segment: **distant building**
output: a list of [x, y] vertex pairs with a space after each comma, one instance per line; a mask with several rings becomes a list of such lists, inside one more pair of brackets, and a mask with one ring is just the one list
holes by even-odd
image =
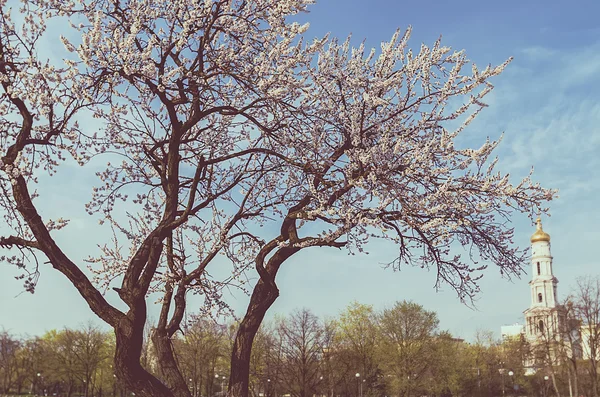
[[553, 265], [550, 246], [550, 235], [543, 231], [541, 220], [539, 217], [536, 222], [536, 231], [531, 237], [532, 261], [532, 279], [529, 283], [531, 291], [531, 300], [530, 307], [524, 311], [525, 319], [525, 332], [527, 340], [533, 344], [548, 340], [560, 339], [565, 320], [564, 311], [558, 303], [557, 296], [557, 288], [558, 280], [553, 274]]
[[522, 337], [520, 336], [524, 334], [524, 327], [522, 324], [516, 323], [515, 324], [509, 325], [501, 326], [501, 334], [502, 340], [516, 339]]
[[[581, 347], [581, 355], [584, 360], [590, 359], [592, 355], [592, 352], [590, 344], [590, 338], [593, 333], [594, 326], [589, 326], [585, 324], [582, 324], [579, 329], [580, 333]], [[597, 357], [598, 353], [597, 351], [595, 355]], [[594, 344], [591, 345], [594, 346]]]
[[528, 361], [529, 366], [536, 367], [559, 363], [558, 357], [565, 354], [571, 354], [569, 339], [572, 331], [567, 324], [566, 313], [563, 306], [558, 303], [557, 294], [558, 279], [553, 275], [553, 258], [551, 254], [550, 235], [543, 230], [541, 219], [536, 219], [536, 232], [530, 237], [532, 254], [531, 258], [532, 270], [532, 278], [529, 283], [531, 292], [530, 299], [530, 307], [524, 311], [525, 319], [525, 335], [532, 349], [531, 355]]
[[559, 355], [574, 355], [581, 357], [579, 324], [567, 321], [565, 308], [559, 304], [557, 297], [557, 288], [558, 280], [553, 273], [553, 258], [551, 254], [550, 235], [543, 230], [541, 219], [538, 217], [536, 221], [536, 231], [531, 237], [531, 272], [532, 278], [529, 282], [530, 288], [530, 307], [524, 311], [525, 325], [516, 324], [501, 327], [502, 339], [513, 339], [520, 335], [526, 340], [531, 348], [531, 354], [524, 364], [532, 370], [551, 363], [556, 364]]

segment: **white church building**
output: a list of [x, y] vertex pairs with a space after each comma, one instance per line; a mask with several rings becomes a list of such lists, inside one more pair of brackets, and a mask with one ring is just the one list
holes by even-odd
[[[560, 306], [557, 296], [557, 287], [558, 281], [553, 272], [553, 259], [551, 253], [550, 235], [543, 230], [541, 219], [538, 217], [536, 221], [536, 231], [531, 237], [531, 278], [529, 282], [530, 290], [530, 306], [524, 311], [525, 325], [515, 324], [501, 327], [502, 339], [518, 337], [523, 337], [532, 348], [532, 352], [541, 347], [543, 351], [550, 352], [550, 359], [554, 361], [558, 346], [569, 349], [568, 354], [581, 354], [581, 350], [578, 346], [580, 339], [578, 326], [573, 324], [567, 324], [564, 306]], [[534, 353], [527, 364], [529, 366], [537, 366], [535, 360], [539, 360], [539, 354], [535, 358]], [[570, 343], [565, 343], [568, 337]]]
[[553, 263], [552, 259], [549, 234], [543, 231], [541, 220], [539, 217], [536, 222], [536, 231], [531, 237], [531, 252], [532, 278], [529, 283], [531, 299], [530, 307], [524, 311], [525, 321], [525, 334], [528, 341], [533, 344], [544, 341], [544, 339], [553, 340], [560, 339], [562, 334], [566, 331], [562, 307], [558, 305], [557, 292], [558, 279], [553, 275]]

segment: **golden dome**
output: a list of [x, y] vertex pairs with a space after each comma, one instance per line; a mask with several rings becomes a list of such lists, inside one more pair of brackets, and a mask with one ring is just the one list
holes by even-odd
[[532, 235], [530, 239], [531, 243], [543, 241], [550, 242], [550, 235], [543, 231], [540, 217], [538, 217], [536, 221], [536, 232]]

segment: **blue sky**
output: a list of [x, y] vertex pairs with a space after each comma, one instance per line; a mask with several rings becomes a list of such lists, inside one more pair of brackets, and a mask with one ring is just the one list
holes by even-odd
[[[570, 2], [532, 1], [481, 2], [460, 0], [419, 2], [329, 0], [318, 3], [298, 19], [312, 23], [307, 36], [321, 36], [327, 32], [340, 38], [352, 33], [355, 43], [365, 39], [368, 46], [379, 46], [381, 41], [388, 40], [397, 28], [414, 27], [410, 46], [417, 49], [422, 42], [430, 44], [441, 35], [443, 44], [458, 50], [465, 49], [469, 58], [482, 66], [500, 63], [512, 55], [516, 58], [504, 73], [493, 81], [496, 88], [488, 98], [489, 106], [465, 133], [465, 139], [477, 147], [488, 136], [495, 139], [504, 131], [504, 139], [497, 153], [500, 158], [499, 169], [515, 176], [525, 176], [534, 165], [534, 178], [545, 186], [560, 189], [559, 199], [551, 203], [551, 218], [544, 218], [544, 229], [551, 235], [555, 274], [559, 280], [559, 297], [564, 297], [575, 283], [576, 277], [599, 274], [600, 262], [597, 252], [600, 240], [600, 155], [600, 21], [600, 4], [596, 1], [575, 0]], [[482, 291], [473, 310], [462, 305], [449, 288], [434, 291], [435, 274], [418, 269], [406, 268], [399, 272], [382, 269], [381, 264], [393, 259], [394, 247], [371, 245], [369, 256], [348, 256], [343, 251], [319, 249], [304, 252], [284, 265], [278, 277], [281, 294], [269, 314], [286, 313], [297, 307], [308, 307], [320, 316], [335, 316], [353, 300], [383, 308], [398, 300], [413, 300], [438, 313], [441, 327], [467, 339], [472, 338], [477, 329], [492, 330], [498, 335], [500, 325], [522, 322], [522, 311], [529, 306], [529, 275], [510, 281], [501, 278], [496, 268], [490, 267], [481, 283]], [[95, 317], [67, 280], [50, 268], [44, 268], [36, 295], [21, 294], [21, 283], [13, 279], [16, 271], [4, 265], [0, 269], [0, 325], [15, 333], [41, 334], [47, 329], [77, 326]], [[83, 204], [89, 196], [88, 186], [70, 183], [81, 171], [64, 167], [68, 177], [52, 179], [54, 190], [44, 197], [44, 210], [50, 212], [65, 208], [72, 209], [72, 225], [58, 239], [76, 259], [84, 258], [104, 237], [86, 226], [92, 220], [84, 213]], [[534, 227], [524, 215], [513, 218], [518, 245], [527, 246]], [[249, 298], [236, 293], [228, 299], [239, 315], [243, 314]], [[72, 191], [69, 198], [62, 193]]]

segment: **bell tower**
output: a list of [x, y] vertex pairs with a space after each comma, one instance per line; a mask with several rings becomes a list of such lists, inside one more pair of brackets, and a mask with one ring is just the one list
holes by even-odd
[[530, 342], [555, 341], [560, 338], [561, 332], [559, 325], [561, 321], [561, 311], [557, 299], [557, 288], [558, 280], [553, 274], [553, 259], [551, 254], [550, 235], [543, 230], [541, 219], [538, 217], [536, 221], [536, 231], [531, 237], [531, 254], [532, 278], [529, 283], [531, 292], [531, 300], [530, 307], [524, 312], [526, 323], [526, 334], [527, 338]]

